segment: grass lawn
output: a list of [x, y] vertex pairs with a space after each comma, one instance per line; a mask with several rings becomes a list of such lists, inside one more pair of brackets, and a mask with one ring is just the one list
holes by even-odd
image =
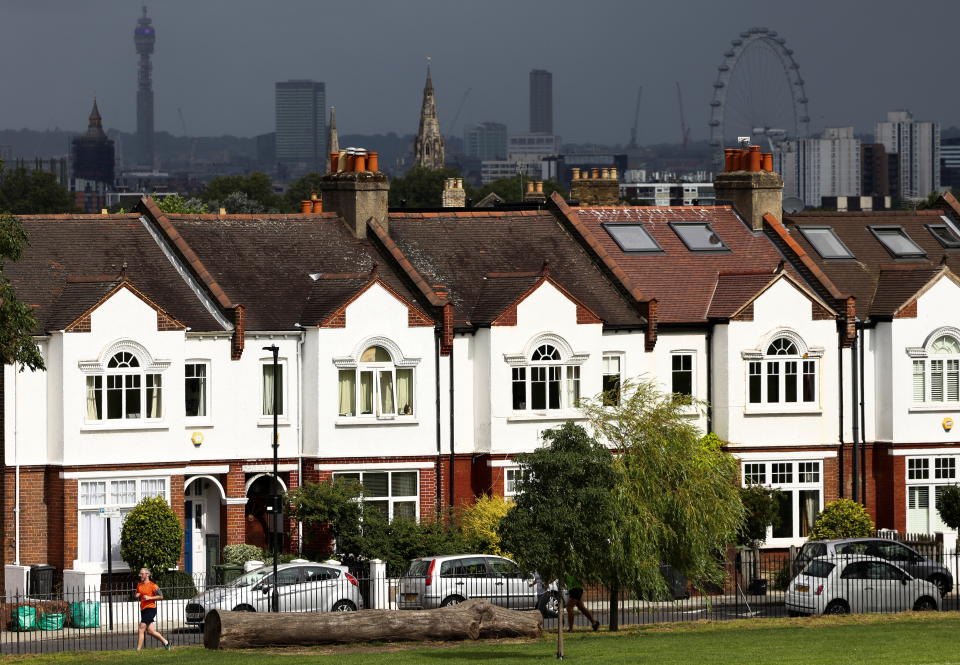
[[[626, 629], [617, 634], [581, 632], [565, 638], [568, 661], [596, 664], [656, 663], [660, 665], [686, 664], [733, 665], [757, 664], [798, 665], [895, 664], [960, 663], [960, 613], [911, 613], [896, 615], [747, 620], [657, 625]], [[141, 663], [146, 664], [175, 662], [202, 665], [291, 665], [323, 663], [334, 665], [408, 665], [438, 662], [460, 664], [485, 663], [500, 665], [554, 661], [555, 633], [536, 641], [515, 640], [428, 645], [372, 645], [242, 652], [211, 652], [198, 647], [171, 651], [62, 653], [39, 656], [0, 656], [1, 664], [60, 665]]]

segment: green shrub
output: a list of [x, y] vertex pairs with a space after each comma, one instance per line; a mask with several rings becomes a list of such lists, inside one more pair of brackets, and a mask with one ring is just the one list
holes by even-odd
[[120, 551], [122, 559], [135, 571], [143, 567], [149, 568], [156, 574], [176, 566], [183, 548], [183, 529], [171, 507], [163, 497], [148, 497], [140, 501], [127, 515], [123, 523], [121, 534]]
[[869, 537], [875, 534], [876, 528], [864, 506], [849, 499], [839, 499], [826, 505], [824, 509], [817, 517], [813, 528], [808, 537], [812, 540], [825, 540], [841, 538]]
[[513, 505], [501, 496], [491, 496], [483, 495], [472, 504], [461, 509], [459, 516], [459, 526], [470, 551], [505, 556], [511, 556], [501, 549], [497, 526]]
[[197, 595], [197, 590], [192, 575], [184, 571], [178, 570], [169, 570], [156, 574], [153, 579], [160, 588], [165, 600], [190, 599]]
[[937, 496], [936, 503], [936, 507], [939, 514], [944, 523], [952, 529], [956, 530], [960, 529], [960, 486], [956, 485], [949, 485], [942, 488]]
[[260, 547], [248, 544], [239, 544], [235, 545], [228, 545], [223, 548], [223, 564], [242, 565], [246, 562], [252, 560], [265, 561], [265, 553]]
[[778, 490], [755, 484], [751, 484], [740, 489], [740, 497], [744, 507], [744, 520], [737, 534], [737, 544], [744, 546], [757, 546], [765, 542], [768, 526], [776, 527], [780, 523], [779, 504], [779, 498], [782, 493]]

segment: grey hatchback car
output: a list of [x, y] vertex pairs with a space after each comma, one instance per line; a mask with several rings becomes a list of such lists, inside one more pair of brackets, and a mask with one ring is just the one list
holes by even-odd
[[942, 598], [953, 589], [954, 580], [950, 570], [938, 562], [923, 556], [911, 548], [892, 539], [880, 538], [850, 538], [824, 541], [810, 541], [803, 545], [794, 564], [794, 571], [799, 572], [816, 557], [842, 555], [865, 555], [877, 557], [890, 562], [901, 568], [913, 577], [933, 583], [938, 589]]

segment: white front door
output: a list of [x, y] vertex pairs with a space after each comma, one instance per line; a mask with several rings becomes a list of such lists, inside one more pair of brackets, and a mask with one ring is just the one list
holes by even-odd
[[192, 539], [193, 551], [192, 568], [194, 575], [205, 573], [207, 564], [206, 557], [205, 537], [208, 529], [207, 519], [206, 500], [202, 497], [195, 496], [191, 498], [193, 515], [192, 516]]

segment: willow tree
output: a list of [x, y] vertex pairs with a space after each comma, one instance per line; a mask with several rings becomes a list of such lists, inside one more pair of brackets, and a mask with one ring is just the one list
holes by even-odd
[[33, 335], [38, 331], [39, 327], [31, 307], [19, 300], [11, 282], [3, 272], [4, 263], [8, 260], [13, 261], [19, 260], [28, 244], [28, 236], [17, 218], [8, 214], [0, 214], [0, 362], [19, 365], [21, 373], [26, 367], [33, 371], [45, 369], [44, 361]]
[[[704, 437], [689, 414], [704, 405], [661, 391], [651, 380], [626, 381], [615, 400], [605, 396], [580, 403], [598, 440], [617, 452], [615, 464], [620, 480], [613, 489], [618, 512], [604, 560], [598, 565], [605, 582], [611, 589], [626, 588], [639, 593], [667, 596], [668, 588], [660, 567], [666, 562], [698, 586], [723, 583], [724, 569], [719, 556], [734, 541], [745, 515], [738, 489], [738, 462], [716, 443], [715, 437]], [[611, 607], [611, 620], [615, 629], [616, 612]]]

